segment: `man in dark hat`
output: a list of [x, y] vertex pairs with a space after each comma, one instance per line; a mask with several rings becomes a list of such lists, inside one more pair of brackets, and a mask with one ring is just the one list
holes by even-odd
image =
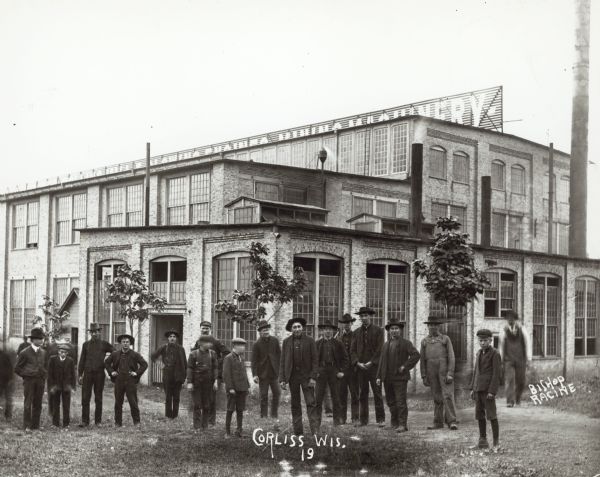
[[359, 412], [360, 425], [367, 425], [369, 417], [369, 385], [373, 393], [375, 409], [376, 421], [382, 428], [385, 424], [385, 415], [381, 387], [376, 382], [376, 378], [380, 355], [384, 340], [384, 330], [370, 321], [375, 313], [371, 307], [361, 307], [356, 313], [361, 321], [361, 326], [354, 333], [351, 352], [351, 361], [355, 363], [358, 377], [360, 407]]
[[31, 345], [23, 350], [18, 356], [15, 368], [15, 374], [23, 378], [24, 406], [24, 427], [26, 431], [30, 430], [39, 429], [43, 395], [44, 395], [44, 387], [47, 374], [46, 363], [46, 353], [41, 347], [45, 338], [44, 332], [39, 328], [33, 328], [29, 337], [31, 341]]
[[70, 423], [70, 412], [71, 396], [76, 384], [75, 364], [72, 358], [68, 355], [71, 347], [65, 343], [58, 344], [58, 355], [50, 356], [48, 368], [48, 384], [49, 394], [53, 396], [52, 403], [53, 408], [52, 415], [53, 425], [60, 428], [60, 408], [62, 401], [63, 419], [63, 427], [67, 428]]
[[173, 419], [178, 416], [181, 389], [186, 377], [187, 360], [185, 350], [182, 346], [178, 344], [179, 334], [176, 330], [168, 330], [164, 335], [168, 342], [160, 347], [151, 354], [152, 361], [156, 361], [160, 356], [162, 363], [162, 381], [166, 399], [165, 404], [165, 417]]
[[140, 414], [138, 404], [137, 385], [141, 377], [148, 367], [148, 364], [141, 355], [130, 348], [134, 344], [135, 340], [133, 336], [127, 334], [123, 334], [117, 337], [117, 342], [121, 345], [121, 349], [113, 352], [105, 361], [105, 366], [114, 384], [115, 406], [115, 425], [121, 427], [122, 425], [122, 409], [125, 395], [127, 398], [134, 425], [140, 424]]
[[208, 426], [210, 415], [211, 393], [217, 386], [216, 380], [218, 369], [218, 360], [215, 352], [211, 349], [214, 341], [211, 336], [201, 335], [197, 342], [198, 347], [191, 352], [188, 359], [187, 368], [187, 388], [192, 390], [193, 408], [193, 424], [195, 429], [204, 429]]
[[430, 334], [421, 341], [421, 375], [424, 385], [431, 387], [434, 403], [434, 424], [426, 429], [430, 430], [443, 428], [444, 418], [451, 430], [457, 430], [456, 412], [454, 396], [454, 384], [455, 356], [450, 338], [440, 332], [440, 326], [445, 322], [441, 317], [430, 316], [425, 323]]
[[521, 396], [526, 384], [526, 369], [531, 355], [530, 344], [527, 330], [518, 322], [519, 316], [515, 311], [511, 310], [506, 312], [507, 325], [503, 329], [499, 337], [499, 349], [503, 362], [504, 370], [505, 392], [508, 407], [512, 407], [521, 403]]
[[0, 398], [4, 398], [4, 414], [6, 421], [10, 421], [12, 419], [13, 399], [15, 384], [13, 363], [10, 358], [9, 354], [5, 350], [0, 350]]
[[348, 394], [350, 395], [351, 407], [351, 419], [354, 424], [359, 423], [359, 411], [358, 380], [357, 373], [354, 368], [356, 363], [352, 363], [351, 356], [351, 349], [353, 338], [352, 323], [356, 320], [349, 313], [345, 313], [338, 322], [341, 328], [336, 335], [336, 339], [340, 341], [343, 345], [348, 358], [348, 367], [343, 371], [344, 375], [339, 381], [340, 411], [340, 424], [345, 424], [347, 420]]
[[291, 409], [294, 434], [303, 435], [303, 427], [300, 390], [303, 393], [312, 434], [318, 433], [318, 416], [316, 411], [315, 394], [315, 388], [318, 369], [318, 355], [314, 339], [303, 333], [306, 322], [303, 318], [296, 317], [289, 320], [285, 329], [293, 334], [282, 341], [282, 354], [280, 362], [279, 376], [281, 388], [285, 390], [289, 382], [291, 398]]
[[88, 331], [91, 339], [83, 343], [78, 366], [79, 383], [82, 387], [82, 419], [80, 427], [88, 426], [90, 422], [90, 403], [93, 390], [95, 403], [95, 424], [98, 425], [102, 422], [103, 392], [106, 377], [104, 361], [113, 351], [113, 346], [109, 343], [101, 339], [101, 326], [97, 323], [91, 323]]
[[499, 429], [496, 409], [495, 398], [500, 384], [501, 358], [499, 352], [492, 347], [492, 334], [490, 330], [486, 329], [481, 329], [476, 333], [479, 340], [480, 348], [476, 356], [471, 384], [471, 398], [476, 401], [475, 416], [478, 421], [480, 434], [478, 447], [483, 449], [489, 447], [486, 432], [486, 418], [490, 421], [493, 435], [493, 450], [497, 451], [499, 443]]
[[231, 436], [231, 424], [233, 413], [236, 412], [236, 422], [237, 426], [236, 435], [242, 437], [243, 414], [246, 404], [246, 399], [250, 386], [248, 379], [245, 363], [243, 357], [245, 350], [246, 342], [243, 338], [232, 338], [232, 352], [225, 357], [223, 364], [223, 378], [227, 395], [227, 406], [225, 426], [226, 428], [226, 436]]
[[281, 354], [281, 348], [278, 339], [270, 335], [270, 331], [271, 325], [265, 320], [260, 320], [257, 325], [257, 330], [259, 334], [259, 338], [254, 344], [252, 350], [251, 365], [254, 382], [259, 384], [261, 418], [266, 418], [268, 415], [268, 392], [270, 387], [272, 393], [271, 408], [271, 418], [278, 419], [278, 410], [281, 391], [279, 386], [278, 377]]
[[326, 389], [329, 388], [332, 401], [333, 413], [333, 421], [334, 425], [338, 425], [341, 420], [340, 414], [339, 391], [339, 381], [344, 375], [344, 370], [348, 368], [349, 359], [343, 344], [332, 336], [337, 329], [336, 325], [328, 320], [318, 326], [323, 333], [323, 337], [316, 341], [318, 360], [318, 374], [316, 382], [316, 412], [318, 416], [320, 426], [322, 415], [322, 407]]
[[[211, 390], [211, 398], [209, 424], [213, 427], [216, 421], [217, 393], [222, 383], [222, 372], [223, 360], [226, 355], [230, 353], [230, 350], [219, 340], [212, 335], [212, 323], [208, 321], [202, 321], [200, 325], [200, 336], [209, 336], [212, 341], [212, 349], [216, 354], [218, 362], [218, 370], [216, 378], [216, 388]], [[198, 340], [192, 350], [192, 351], [198, 348]]]
[[401, 337], [402, 330], [405, 326], [404, 322], [396, 320], [390, 320], [385, 326], [390, 338], [383, 346], [377, 374], [377, 384], [383, 383], [387, 402], [391, 415], [391, 428], [400, 433], [407, 431], [408, 408], [407, 403], [407, 384], [410, 379], [410, 370], [416, 365], [420, 358], [420, 354], [410, 341]]

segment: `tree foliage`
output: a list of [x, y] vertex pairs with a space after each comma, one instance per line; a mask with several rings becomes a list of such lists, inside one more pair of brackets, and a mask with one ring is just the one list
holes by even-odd
[[159, 312], [163, 310], [166, 304], [166, 300], [153, 291], [149, 289], [145, 275], [141, 270], [132, 269], [129, 265], [124, 265], [116, 268], [115, 277], [107, 286], [108, 295], [106, 299], [107, 303], [116, 303], [119, 316], [129, 323], [130, 334], [135, 337], [134, 330], [134, 323], [143, 324], [148, 318], [150, 309]]
[[460, 224], [454, 217], [440, 217], [436, 224], [439, 231], [435, 236], [433, 245], [429, 249], [427, 255], [430, 259], [429, 265], [422, 259], [413, 261], [413, 270], [417, 278], [425, 279], [425, 289], [437, 300], [444, 304], [447, 318], [448, 306], [464, 306], [476, 299], [478, 294], [482, 294], [485, 287], [491, 285], [484, 274], [475, 267], [472, 249], [469, 242], [469, 235], [458, 231]]
[[267, 260], [269, 250], [267, 246], [259, 242], [253, 242], [250, 246], [250, 263], [255, 271], [255, 275], [251, 282], [251, 291], [234, 290], [230, 300], [220, 300], [215, 305], [215, 311], [224, 313], [234, 322], [252, 322], [266, 318], [266, 304], [273, 304], [275, 308], [272, 315], [266, 319], [270, 320], [279, 310], [285, 304], [301, 296], [308, 282], [301, 267], [294, 268], [293, 277], [289, 280], [277, 272]]
[[42, 295], [43, 303], [38, 307], [42, 312], [41, 316], [37, 314], [33, 319], [33, 327], [41, 328], [49, 339], [53, 341], [55, 340], [65, 333], [67, 329], [64, 325], [64, 322], [68, 320], [71, 314], [67, 311], [59, 312], [60, 308], [60, 304], [56, 302], [47, 295]]

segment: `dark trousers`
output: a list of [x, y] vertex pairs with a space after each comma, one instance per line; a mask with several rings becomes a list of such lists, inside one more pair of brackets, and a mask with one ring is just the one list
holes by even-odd
[[45, 382], [45, 378], [34, 378], [28, 377], [23, 379], [24, 405], [24, 427], [31, 429], [39, 429], [40, 425], [40, 419], [42, 408], [42, 401], [44, 393]]
[[7, 421], [8, 420], [12, 419], [13, 404], [13, 400], [15, 384], [15, 380], [11, 378], [11, 380], [5, 383], [0, 383], [0, 398], [4, 398], [5, 403], [4, 406], [4, 415]]
[[319, 427], [321, 423], [323, 403], [327, 389], [329, 389], [332, 402], [333, 412], [333, 423], [338, 425], [340, 417], [339, 388], [339, 378], [336, 377], [337, 371], [334, 367], [326, 367], [322, 368], [316, 381], [316, 413], [318, 417]]
[[86, 370], [83, 375], [82, 388], [82, 424], [89, 424], [90, 420], [90, 403], [93, 390], [95, 401], [95, 423], [100, 425], [102, 418], [102, 400], [106, 374], [105, 373], [104, 369], [101, 370], [91, 371]]
[[125, 378], [117, 377], [114, 387], [115, 403], [115, 425], [122, 426], [122, 411], [125, 395], [128, 401], [132, 418], [134, 424], [138, 424], [140, 421], [140, 414], [138, 405], [137, 386], [137, 382], [134, 378], [128, 377]]
[[209, 424], [214, 426], [216, 423], [216, 415], [217, 393], [219, 389], [220, 391], [221, 385], [221, 380], [218, 380], [218, 390], [214, 390], [211, 384], [210, 393], [210, 398], [208, 420]]
[[271, 418], [278, 418], [278, 410], [281, 392], [277, 377], [270, 379], [259, 379], [260, 408], [262, 418], [268, 417], [268, 393], [270, 387], [272, 395], [271, 402]]
[[70, 411], [71, 395], [71, 391], [63, 390], [56, 390], [52, 395], [52, 403], [53, 407], [52, 414], [53, 425], [59, 427], [60, 425], [60, 406], [62, 400], [63, 422], [63, 427], [68, 427], [70, 423]]
[[391, 427], [407, 427], [408, 408], [407, 405], [407, 381], [394, 380], [396, 381], [385, 381], [384, 386], [386, 399], [391, 415]]
[[212, 399], [213, 387], [214, 381], [206, 379], [208, 380], [194, 381], [192, 394], [193, 404], [193, 424], [195, 429], [201, 428], [205, 428], [208, 426], [210, 413], [210, 407]]
[[521, 396], [525, 386], [526, 376], [526, 364], [523, 362], [515, 362], [505, 361], [504, 366], [505, 393], [508, 404], [521, 403]]
[[163, 385], [166, 399], [165, 404], [165, 416], [168, 418], [176, 418], [178, 415], [181, 389], [183, 383], [175, 380], [174, 372], [168, 368], [163, 369]]
[[357, 375], [356, 371], [349, 369], [344, 372], [344, 377], [339, 380], [340, 412], [340, 419], [342, 423], [345, 423], [347, 419], [348, 395], [350, 395], [351, 407], [351, 418], [352, 422], [357, 422], [359, 419], [359, 399]]
[[292, 421], [294, 434], [299, 435], [303, 435], [303, 426], [301, 402], [301, 397], [300, 392], [302, 391], [305, 401], [310, 428], [312, 433], [318, 432], [318, 418], [316, 410], [315, 393], [314, 387], [308, 386], [308, 378], [292, 374], [289, 383], [291, 398], [291, 405]]
[[382, 395], [381, 386], [376, 385], [377, 366], [371, 366], [369, 369], [365, 370], [357, 368], [359, 389], [359, 416], [361, 424], [367, 424], [369, 419], [369, 385], [373, 393], [376, 419], [377, 423], [385, 422], [385, 414]]

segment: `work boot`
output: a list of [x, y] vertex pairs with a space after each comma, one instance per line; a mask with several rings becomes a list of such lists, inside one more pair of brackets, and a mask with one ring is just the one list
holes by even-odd
[[396, 432], [399, 433], [403, 433], [408, 431], [408, 428], [404, 426], [404, 427], [401, 426], [397, 428]]
[[444, 426], [441, 424], [434, 424], [433, 426], [429, 426], [428, 425], [427, 430], [433, 430], [442, 429]]
[[478, 448], [481, 449], [488, 449], [489, 447], [489, 445], [486, 437], [480, 437], [478, 443]]

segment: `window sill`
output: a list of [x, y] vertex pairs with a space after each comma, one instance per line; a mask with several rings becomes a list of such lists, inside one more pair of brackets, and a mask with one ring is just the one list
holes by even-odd
[[585, 359], [589, 358], [594, 359], [599, 359], [600, 357], [600, 355], [599, 354], [596, 354], [592, 355], [574, 355], [574, 359]]
[[467, 182], [465, 182], [454, 180], [452, 180], [453, 184], [457, 184], [469, 187], [471, 185]]
[[37, 246], [35, 247], [31, 247], [17, 248], [13, 248], [10, 250], [11, 252], [20, 251], [34, 250], [38, 250], [39, 247]]
[[492, 186], [491, 190], [501, 192], [506, 192], [506, 189], [501, 189], [493, 188]]
[[522, 197], [526, 197], [526, 195], [528, 194], [519, 192], [511, 191], [511, 194], [514, 195]]
[[67, 244], [56, 244], [53, 246], [58, 247], [65, 247], [74, 246], [78, 246], [81, 244], [79, 243], [69, 243]]
[[558, 356], [547, 357], [535, 356], [533, 358], [532, 356], [532, 361], [547, 361], [558, 360], [562, 360], [562, 357]]
[[430, 175], [429, 178], [438, 180], [446, 182], [448, 181], [447, 178], [445, 178], [433, 176]]

